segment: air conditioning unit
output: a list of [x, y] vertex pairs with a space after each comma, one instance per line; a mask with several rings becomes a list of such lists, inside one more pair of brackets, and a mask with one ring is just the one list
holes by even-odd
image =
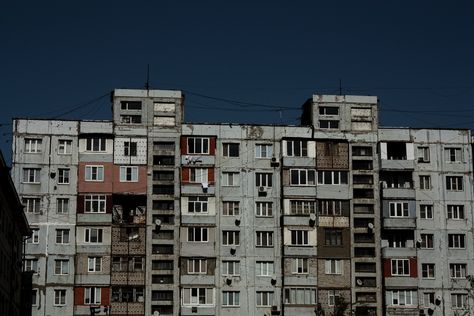
[[239, 218], [235, 219], [235, 224], [236, 226], [240, 226], [241, 222], [241, 220], [242, 219]]
[[233, 255], [235, 255], [236, 251], [236, 248], [232, 247], [230, 250], [230, 254]]
[[225, 281], [228, 286], [230, 286], [232, 283], [232, 279], [230, 278], [226, 278], [226, 280]]

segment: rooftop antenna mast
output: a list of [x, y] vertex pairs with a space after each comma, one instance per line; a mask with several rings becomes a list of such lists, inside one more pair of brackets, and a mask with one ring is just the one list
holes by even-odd
[[339, 95], [342, 95], [342, 81], [343, 80], [339, 79]]
[[150, 73], [149, 64], [147, 64], [147, 77], [145, 85], [145, 89], [148, 90], [150, 89], [150, 77], [149, 79], [150, 75], [149, 77]]

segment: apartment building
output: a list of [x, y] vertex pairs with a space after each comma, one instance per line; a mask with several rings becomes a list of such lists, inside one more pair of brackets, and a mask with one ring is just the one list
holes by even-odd
[[472, 154], [470, 134], [468, 130], [452, 130], [379, 128], [377, 97], [316, 95], [303, 104], [300, 126], [183, 123], [184, 96], [180, 91], [116, 89], [112, 94], [113, 119], [109, 121], [66, 121], [17, 119], [14, 123], [14, 179], [21, 196], [38, 202], [40, 212], [25, 211], [37, 234], [36, 243], [27, 245], [27, 258], [38, 260], [34, 283], [38, 299], [32, 315], [88, 315], [92, 313], [116, 315], [411, 315], [417, 314], [456, 315], [462, 312], [470, 313], [472, 256]]

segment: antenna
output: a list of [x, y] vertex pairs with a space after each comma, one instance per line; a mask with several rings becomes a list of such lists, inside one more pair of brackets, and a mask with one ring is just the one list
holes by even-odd
[[342, 95], [342, 81], [343, 80], [339, 79], [339, 95]]
[[149, 68], [149, 64], [147, 64], [147, 77], [145, 85], [145, 89], [148, 90], [149, 90], [150, 86], [149, 73], [150, 75]]

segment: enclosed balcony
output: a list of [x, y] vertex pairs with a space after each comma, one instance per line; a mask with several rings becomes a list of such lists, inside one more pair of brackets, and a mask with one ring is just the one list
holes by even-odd
[[113, 197], [113, 210], [112, 221], [114, 225], [130, 225], [134, 224], [139, 225], [145, 225], [146, 215], [146, 196], [142, 195], [128, 195], [115, 194]]

